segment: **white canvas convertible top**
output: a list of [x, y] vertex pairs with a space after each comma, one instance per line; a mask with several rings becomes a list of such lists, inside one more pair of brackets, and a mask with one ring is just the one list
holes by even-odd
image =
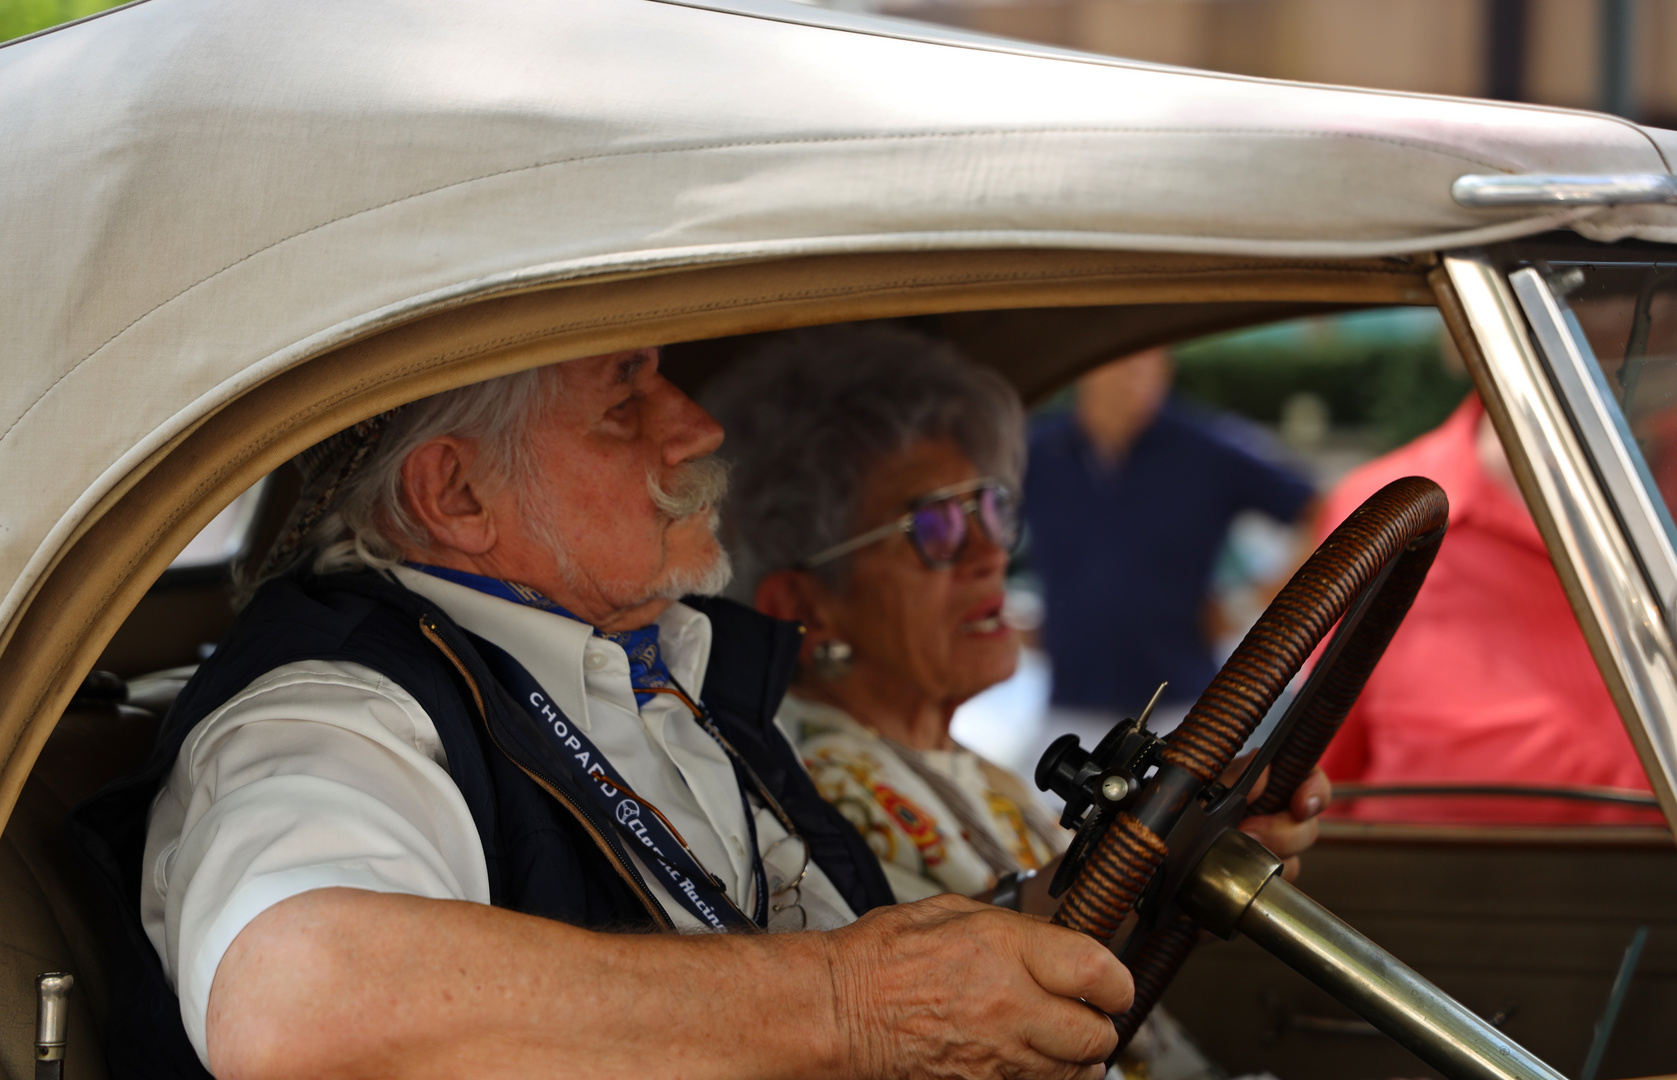
[[256, 382], [370, 328], [494, 290], [615, 270], [803, 253], [1027, 246], [1325, 257], [1410, 253], [1528, 234], [1567, 224], [1589, 235], [1677, 239], [1677, 212], [1670, 207], [1552, 212], [1464, 210], [1449, 194], [1458, 176], [1491, 173], [1667, 173], [1677, 138], [1608, 117], [1548, 109], [1263, 81], [1044, 51], [761, 0], [733, 8], [636, 0], [151, 0], [0, 48], [0, 470], [0, 628], [88, 509], [150, 452]]

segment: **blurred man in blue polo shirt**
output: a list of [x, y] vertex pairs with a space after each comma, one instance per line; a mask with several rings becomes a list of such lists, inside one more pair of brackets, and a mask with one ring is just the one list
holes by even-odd
[[1045, 584], [1044, 640], [1053, 668], [1051, 728], [1098, 738], [1120, 714], [1136, 715], [1162, 681], [1170, 684], [1150, 726], [1158, 733], [1175, 726], [1217, 670], [1206, 626], [1212, 569], [1235, 516], [1253, 509], [1289, 525], [1304, 518], [1314, 503], [1314, 489], [1303, 476], [1262, 456], [1241, 426], [1188, 409], [1170, 395], [1173, 367], [1165, 349], [1156, 349], [1107, 364], [1079, 381], [1075, 409], [1044, 419], [1032, 433], [1023, 507], [1030, 529], [1030, 562]]

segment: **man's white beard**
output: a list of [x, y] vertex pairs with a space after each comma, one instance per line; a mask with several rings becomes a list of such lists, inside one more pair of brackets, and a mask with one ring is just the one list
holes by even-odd
[[[525, 527], [551, 551], [559, 574], [573, 590], [597, 590], [619, 609], [630, 609], [655, 599], [676, 600], [687, 595], [719, 595], [732, 579], [732, 563], [724, 547], [716, 540], [716, 556], [707, 566], [667, 569], [650, 583], [604, 581], [577, 563], [563, 537], [557, 513], [545, 497], [533, 497], [524, 501]], [[728, 467], [725, 461], [713, 455], [678, 465], [668, 488], [660, 484], [656, 471], [648, 470], [647, 490], [659, 512], [673, 523], [703, 513], [713, 541], [721, 523], [718, 509], [728, 490]]]
[[[677, 600], [687, 595], [712, 596], [721, 594], [732, 580], [732, 562], [725, 548], [717, 541], [715, 558], [705, 567], [691, 567], [668, 571], [658, 585], [655, 595], [658, 599]], [[719, 525], [719, 514], [714, 509], [707, 511], [710, 536], [715, 540]]]

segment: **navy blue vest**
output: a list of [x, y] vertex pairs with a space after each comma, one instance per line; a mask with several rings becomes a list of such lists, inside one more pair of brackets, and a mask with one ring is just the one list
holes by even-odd
[[[493, 678], [466, 633], [429, 600], [373, 572], [270, 581], [238, 617], [226, 639], [183, 690], [163, 723], [151, 755], [138, 772], [104, 789], [72, 812], [69, 828], [112, 912], [111, 980], [113, 993], [106, 1037], [113, 1079], [207, 1077], [186, 1036], [176, 999], [139, 920], [140, 876], [148, 808], [192, 727], [262, 674], [282, 665], [309, 660], [354, 662], [378, 671], [408, 691], [432, 718], [447, 756], [449, 772], [471, 811], [486, 856], [492, 904], [599, 930], [646, 931], [668, 924], [611, 827], [592, 819], [593, 805], [525, 712]], [[884, 874], [857, 829], [822, 800], [772, 720], [792, 677], [801, 637], [798, 628], [725, 600], [689, 599], [713, 623], [713, 646], [701, 694], [721, 730], [784, 808], [810, 845], [812, 857], [857, 914], [893, 901]]]

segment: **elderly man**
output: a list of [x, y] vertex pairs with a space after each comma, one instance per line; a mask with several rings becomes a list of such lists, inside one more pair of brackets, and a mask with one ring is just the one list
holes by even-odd
[[[951, 896], [893, 908], [881, 871], [855, 831], [821, 801], [771, 721], [797, 654], [797, 630], [723, 601], [676, 598], [720, 589], [728, 573], [712, 529], [726, 474], [713, 463], [721, 429], [659, 373], [655, 350], [584, 359], [440, 395], [349, 429], [303, 457], [306, 491], [265, 582], [173, 709], [149, 772], [80, 816], [120, 865], [139, 841], [136, 920], [152, 945], [113, 1008], [116, 1059], [159, 1061], [143, 1075], [292, 1076], [1100, 1076], [1115, 1037], [1105, 1015], [1128, 1005], [1128, 973], [1096, 942], [1023, 916]], [[123, 812], [153, 799], [142, 839]]]

